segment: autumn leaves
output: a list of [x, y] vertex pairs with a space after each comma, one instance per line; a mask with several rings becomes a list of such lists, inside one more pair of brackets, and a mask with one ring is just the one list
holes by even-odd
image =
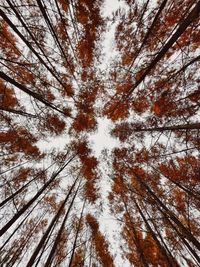
[[[0, 118], [1, 124], [0, 143], [1, 147], [0, 156], [2, 160], [1, 171], [1, 190], [2, 200], [0, 204], [2, 219], [0, 233], [3, 237], [0, 249], [1, 262], [7, 266], [71, 266], [101, 266], [105, 267], [120, 266], [197, 266], [200, 261], [198, 253], [200, 248], [199, 240], [200, 230], [198, 222], [200, 201], [199, 190], [199, 154], [200, 144], [199, 133], [200, 129], [199, 116], [199, 24], [200, 2], [188, 0], [179, 2], [169, 0], [157, 1], [124, 1], [124, 8], [119, 9], [111, 18], [105, 18], [103, 13], [104, 1], [82, 0], [50, 0], [49, 5], [43, 0], [14, 1], [6, 0], [1, 3], [0, 18]], [[120, 141], [120, 146], [107, 154], [107, 158], [96, 158], [90, 147], [89, 135], [98, 130], [97, 118], [108, 117], [113, 124], [110, 134]], [[100, 220], [102, 201], [118, 224], [117, 233], [120, 250], [116, 252], [112, 237], [109, 241], [107, 237], [101, 230], [104, 222]], [[105, 66], [103, 51], [103, 39], [110, 23], [115, 25], [115, 58]], [[106, 198], [99, 189], [100, 179], [104, 180], [102, 169], [108, 163], [105, 173], [109, 178], [111, 190]], [[38, 142], [53, 142], [46, 147], [39, 149]], [[58, 143], [54, 149], [58, 137], [62, 139], [62, 145]]]

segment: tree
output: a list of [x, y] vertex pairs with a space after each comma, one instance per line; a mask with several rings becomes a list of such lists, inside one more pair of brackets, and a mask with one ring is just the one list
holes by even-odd
[[[1, 198], [0, 260], [2, 266], [52, 267], [63, 266], [75, 267], [152, 266], [174, 267], [183, 266], [193, 267], [199, 266], [200, 234], [199, 218], [200, 198], [199, 190], [200, 164], [199, 156], [200, 146], [200, 116], [199, 60], [200, 30], [199, 26], [200, 4], [198, 0], [173, 1], [169, 0], [150, 1], [130, 0], [116, 1], [116, 9], [107, 16], [108, 0], [51, 0], [47, 3], [43, 0], [2, 0], [0, 6], [0, 155], [1, 160], [0, 171], [1, 176], [0, 187]], [[99, 127], [98, 122], [109, 118], [109, 135], [117, 142], [112, 151], [105, 149], [98, 158], [91, 143], [93, 133], [98, 135]], [[106, 46], [109, 41], [112, 49]]]

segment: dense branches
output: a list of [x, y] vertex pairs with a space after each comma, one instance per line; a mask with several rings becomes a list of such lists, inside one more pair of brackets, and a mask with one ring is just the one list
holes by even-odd
[[[64, 266], [75, 267], [152, 266], [173, 267], [186, 266], [190, 267], [199, 266], [200, 258], [200, 227], [199, 223], [200, 193], [200, 113], [199, 62], [200, 30], [199, 26], [200, 10], [200, 2], [196, 0], [174, 1], [170, 0], [150, 1], [115, 1], [116, 8], [111, 15], [105, 8], [109, 6], [109, 1], [95, 0], [3, 0], [0, 5], [0, 140], [1, 178], [0, 185], [1, 201], [0, 205], [1, 227], [0, 261], [2, 266], [53, 267]], [[112, 151], [105, 147], [98, 134], [99, 128], [98, 122], [103, 124], [108, 118], [110, 135], [116, 143]], [[105, 149], [98, 158], [90, 141], [97, 132], [96, 143]], [[107, 47], [108, 42], [112, 43], [112, 48]]]

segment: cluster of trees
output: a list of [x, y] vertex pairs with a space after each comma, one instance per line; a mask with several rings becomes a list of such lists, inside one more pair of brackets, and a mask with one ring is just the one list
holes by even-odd
[[[0, 266], [43, 266], [48, 267], [66, 266], [73, 267], [154, 266], [172, 267], [185, 266], [200, 266], [200, 153], [200, 89], [199, 85], [200, 35], [200, 0], [175, 1], [171, 0], [145, 1], [124, 0], [124, 9], [120, 8], [109, 17], [105, 17], [103, 12], [106, 2], [101, 0], [2, 0], [0, 4], [0, 140], [1, 174], [0, 189], [1, 197]], [[109, 135], [120, 141], [120, 145], [97, 159], [90, 145], [90, 135], [98, 130], [97, 118], [110, 118], [112, 128]], [[102, 213], [102, 206], [109, 206], [110, 214], [118, 224], [118, 239], [109, 238], [102, 230], [104, 222], [98, 219]], [[103, 63], [107, 55], [103, 55], [105, 37], [109, 27], [115, 25], [114, 56], [107, 66]], [[110, 191], [106, 199], [99, 185], [104, 178], [101, 174], [102, 162], [107, 164], [107, 174], [110, 179]], [[59, 137], [65, 145], [63, 149], [53, 149], [54, 141]], [[42, 149], [39, 143], [45, 145], [45, 140], [52, 143], [52, 148]], [[116, 253], [114, 241], [119, 244], [121, 250]]]

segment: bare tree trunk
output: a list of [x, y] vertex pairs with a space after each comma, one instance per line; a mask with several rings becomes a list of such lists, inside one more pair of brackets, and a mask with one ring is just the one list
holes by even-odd
[[64, 114], [64, 112], [55, 106], [47, 100], [43, 98], [44, 97], [37, 93], [32, 91], [26, 87], [26, 86], [22, 84], [17, 82], [17, 81], [10, 77], [6, 74], [4, 72], [0, 71], [0, 78], [1, 78], [6, 81], [10, 83], [22, 91], [26, 93], [35, 99], [42, 103], [46, 106], [55, 110], [60, 113]]
[[197, 3], [188, 15], [180, 24], [178, 28], [174, 34], [172, 36], [166, 43], [149, 65], [146, 69], [143, 74], [136, 82], [132, 89], [129, 90], [124, 99], [128, 99], [135, 89], [145, 78], [160, 60], [172, 46], [182, 34], [191, 23], [199, 17], [200, 11], [200, 2], [198, 1]]
[[50, 180], [40, 189], [38, 193], [36, 193], [34, 197], [17, 212], [13, 217], [6, 225], [1, 228], [0, 232], [0, 236], [2, 236], [19, 218], [34, 202], [39, 198], [46, 189], [55, 179], [64, 169], [71, 161], [74, 157], [72, 157], [69, 161], [54, 174], [52, 176]]
[[[32, 46], [29, 41], [25, 39], [25, 38], [20, 32], [17, 28], [3, 11], [3, 10], [0, 9], [0, 15], [3, 19], [3, 20], [7, 22], [7, 23], [12, 29], [20, 38], [28, 47], [34, 54], [39, 60], [51, 74], [62, 86], [64, 86], [60, 80], [56, 74], [55, 76], [55, 70], [53, 70], [49, 67], [38, 53]], [[11, 7], [14, 11], [17, 16], [17, 17], [25, 28], [27, 31], [27, 27], [25, 27], [25, 25], [22, 20], [21, 17], [13, 7], [11, 6]], [[38, 42], [36, 41], [37, 46], [40, 48], [40, 50], [41, 50], [40, 46], [38, 46]], [[11, 5], [11, 4], [9, 0], [9, 5]], [[28, 29], [28, 31], [30, 35], [30, 31]], [[42, 49], [43, 54], [44, 56], [44, 53]], [[33, 37], [32, 33], [31, 36], [32, 37]], [[34, 40], [36, 40], [35, 37]]]
[[[147, 31], [138, 50], [137, 53], [137, 54], [133, 60], [128, 70], [128, 72], [129, 72], [133, 65], [137, 57], [141, 51], [143, 47], [148, 39], [153, 29], [156, 24], [161, 13], [164, 8], [165, 7], [168, 0], [163, 0], [163, 1], [160, 6], [155, 16], [151, 25]], [[148, 1], [147, 2], [148, 4]]]
[[161, 244], [157, 237], [155, 233], [148, 222], [135, 198], [133, 197], [134, 202], [146, 226], [150, 233], [157, 245], [161, 252], [164, 256], [169, 267], [176, 267], [174, 266], [178, 267], [179, 266], [177, 262], [176, 263], [175, 259], [168, 255], [168, 254], [164, 248]]
[[84, 208], [85, 206], [86, 200], [85, 198], [82, 209], [80, 216], [78, 225], [75, 237], [72, 249], [72, 253], [70, 259], [68, 267], [71, 267], [75, 251], [76, 247], [77, 240], [81, 224], [81, 220], [83, 215]]
[[[20, 193], [30, 184], [37, 179], [39, 175], [37, 175], [34, 177], [20, 188], [9, 196], [4, 200], [0, 203], [0, 208], [4, 206], [5, 204], [11, 200], [13, 200], [15, 197], [16, 196]], [[44, 171], [48, 170], [51, 166], [55, 164], [54, 162], [53, 164], [52, 164], [45, 169]], [[9, 183], [7, 180], [6, 183]]]
[[138, 176], [135, 172], [134, 174], [137, 180], [141, 185], [142, 187], [146, 189], [146, 190], [153, 199], [157, 205], [158, 208], [164, 213], [166, 213], [169, 218], [177, 225], [184, 236], [199, 250], [200, 250], [200, 244], [199, 242], [191, 233], [177, 218], [173, 213], [173, 212], [169, 210], [150, 188], [143, 180], [142, 177]]
[[165, 126], [161, 127], [145, 128], [134, 128], [134, 125], [132, 129], [135, 132], [147, 132], [160, 131], [158, 132], [168, 131], [185, 130], [199, 130], [200, 128], [200, 123], [196, 122], [198, 123], [185, 124], [181, 125]]
[[77, 188], [76, 192], [75, 192], [69, 207], [64, 218], [59, 230], [56, 237], [53, 245], [49, 255], [45, 264], [44, 267], [50, 267], [55, 253], [61, 236], [65, 226], [67, 220], [72, 207], [75, 199], [77, 195], [78, 191], [80, 187], [80, 182]]
[[79, 175], [75, 180], [68, 193], [65, 199], [62, 203], [58, 211], [53, 218], [47, 229], [40, 240], [31, 257], [26, 266], [27, 267], [32, 267], [38, 254], [42, 247], [50, 232], [52, 228], [58, 220], [70, 196], [75, 186], [78, 179], [79, 179]]
[[37, 115], [35, 115], [30, 113], [24, 112], [26, 111], [18, 110], [14, 109], [5, 107], [0, 107], [0, 110], [15, 114], [16, 114], [27, 117], [33, 118], [37, 118]]
[[129, 212], [128, 209], [127, 205], [124, 200], [122, 195], [121, 194], [122, 199], [126, 212], [128, 215], [130, 222], [132, 226], [130, 230], [134, 231], [133, 232], [134, 237], [134, 241], [137, 251], [137, 252], [144, 267], [148, 267], [149, 266], [146, 260], [145, 256], [141, 247], [139, 239], [138, 239], [136, 231], [134, 227], [134, 223], [133, 223]]

